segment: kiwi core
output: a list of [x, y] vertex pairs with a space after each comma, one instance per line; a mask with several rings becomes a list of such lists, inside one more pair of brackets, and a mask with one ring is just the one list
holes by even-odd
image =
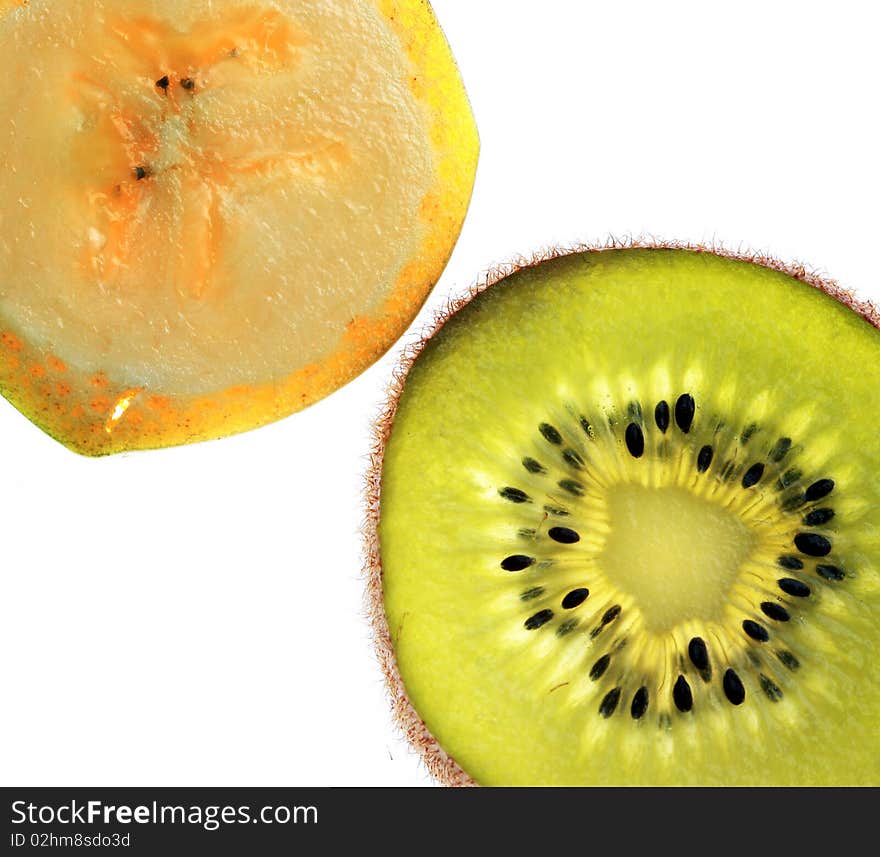
[[[600, 566], [610, 581], [632, 596], [643, 617], [646, 629], [656, 632], [667, 631], [685, 619], [718, 619], [728, 591], [757, 542], [752, 529], [736, 514], [681, 487], [654, 488], [633, 484], [618, 484], [608, 488], [606, 498], [611, 526], [607, 543], [599, 561]], [[647, 556], [651, 558], [651, 568], [645, 568]]]

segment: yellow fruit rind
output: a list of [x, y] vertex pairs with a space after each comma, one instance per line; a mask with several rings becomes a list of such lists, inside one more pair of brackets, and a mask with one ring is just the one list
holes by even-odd
[[410, 701], [397, 665], [395, 643], [402, 629], [390, 628], [385, 610], [379, 533], [384, 455], [399, 403], [410, 370], [425, 347], [447, 321], [482, 292], [521, 269], [573, 253], [598, 253], [606, 250], [633, 249], [671, 249], [707, 253], [734, 260], [753, 263], [784, 274], [819, 289], [851, 309], [880, 331], [880, 309], [869, 301], [860, 299], [831, 279], [820, 276], [798, 263], [786, 263], [764, 254], [728, 250], [719, 244], [708, 245], [640, 239], [609, 240], [603, 244], [554, 249], [528, 258], [521, 258], [500, 266], [490, 272], [463, 296], [449, 302], [422, 335], [418, 342], [404, 350], [388, 388], [386, 401], [373, 426], [373, 445], [365, 481], [364, 565], [366, 610], [372, 626], [375, 650], [384, 675], [394, 721], [409, 743], [417, 752], [432, 775], [441, 783], [448, 786], [475, 786], [479, 785], [438, 743]]

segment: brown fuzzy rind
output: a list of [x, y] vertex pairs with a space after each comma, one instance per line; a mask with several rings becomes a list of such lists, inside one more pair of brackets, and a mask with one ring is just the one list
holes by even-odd
[[375, 648], [386, 682], [395, 722], [435, 778], [445, 786], [474, 786], [478, 785], [439, 744], [430, 732], [410, 701], [399, 673], [384, 606], [380, 546], [378, 533], [384, 453], [397, 409], [410, 370], [427, 344], [449, 319], [482, 292], [521, 269], [536, 266], [546, 261], [568, 255], [626, 249], [668, 249], [707, 253], [722, 257], [756, 264], [780, 272], [823, 291], [858, 314], [880, 331], [880, 308], [798, 262], [785, 263], [767, 254], [745, 250], [730, 250], [719, 244], [705, 245], [642, 237], [622, 239], [612, 238], [601, 244], [585, 244], [567, 248], [550, 248], [527, 257], [520, 257], [491, 269], [462, 296], [452, 299], [439, 311], [415, 344], [405, 347], [388, 387], [385, 403], [373, 425], [372, 450], [365, 483], [364, 570], [366, 578], [366, 607], [373, 631]]

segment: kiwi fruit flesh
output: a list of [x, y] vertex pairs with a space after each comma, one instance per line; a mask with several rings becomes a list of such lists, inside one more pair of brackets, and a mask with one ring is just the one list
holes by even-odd
[[0, 390], [20, 410], [58, 440], [86, 455], [165, 446], [227, 435], [278, 419], [329, 394], [376, 360], [408, 326], [439, 276], [459, 233], [473, 184], [478, 148], [473, 117], [453, 58], [429, 5], [421, 0], [314, 0], [196, 0], [192, 2], [108, 0], [36, 0], [0, 5], [0, 67], [9, 85], [0, 96]]
[[558, 255], [505, 273], [443, 317], [402, 374], [382, 420], [370, 483], [369, 576], [379, 650], [392, 688], [398, 719], [435, 774], [446, 783], [500, 785], [876, 785], [880, 779], [880, 663], [880, 437], [873, 422], [880, 408], [880, 315], [833, 284], [769, 260], [675, 247], [625, 247]]

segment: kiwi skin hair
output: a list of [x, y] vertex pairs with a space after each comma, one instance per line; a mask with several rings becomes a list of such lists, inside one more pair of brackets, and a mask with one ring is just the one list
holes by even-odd
[[374, 645], [385, 679], [391, 702], [393, 718], [409, 742], [421, 756], [430, 772], [440, 783], [450, 786], [474, 786], [479, 784], [441, 747], [409, 700], [397, 666], [392, 636], [384, 606], [383, 581], [379, 536], [379, 527], [384, 453], [410, 369], [425, 347], [448, 320], [480, 293], [519, 270], [574, 253], [596, 253], [608, 250], [643, 249], [681, 250], [710, 254], [732, 260], [752, 263], [787, 275], [823, 292], [853, 311], [880, 331], [880, 311], [871, 302], [861, 299], [832, 280], [814, 273], [802, 265], [783, 262], [764, 254], [729, 250], [720, 245], [708, 245], [640, 239], [612, 240], [600, 245], [585, 245], [546, 251], [527, 258], [521, 258], [494, 269], [463, 296], [450, 302], [436, 317], [417, 343], [405, 348], [389, 386], [386, 402], [373, 426], [373, 448], [366, 477], [365, 494], [366, 521], [364, 527], [365, 552], [366, 604], [374, 635]]

